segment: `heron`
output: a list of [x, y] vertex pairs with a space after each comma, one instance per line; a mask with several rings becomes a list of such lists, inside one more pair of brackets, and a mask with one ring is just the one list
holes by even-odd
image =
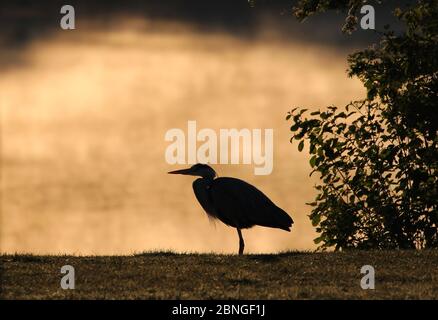
[[229, 177], [219, 177], [213, 168], [205, 164], [198, 163], [189, 168], [167, 172], [170, 174], [177, 174], [195, 176], [200, 176], [193, 183], [193, 189], [196, 197], [201, 206], [210, 218], [219, 220], [229, 226], [237, 229], [239, 240], [239, 255], [243, 254], [245, 245], [242, 233], [242, 229], [247, 229], [257, 225], [259, 226], [282, 229], [289, 232], [294, 220], [282, 209], [275, 205], [267, 196], [254, 186], [240, 179]]

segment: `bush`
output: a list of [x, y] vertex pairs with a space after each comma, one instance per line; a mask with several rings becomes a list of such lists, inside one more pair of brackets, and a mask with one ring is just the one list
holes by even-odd
[[[359, 77], [367, 89], [367, 96], [364, 100], [353, 102], [341, 109], [331, 106], [322, 111], [312, 112], [308, 117], [306, 109], [296, 108], [288, 114], [287, 119], [292, 121], [291, 130], [293, 134], [291, 141], [298, 140], [298, 150], [303, 151], [305, 140], [309, 145], [311, 173], [320, 173], [321, 183], [316, 186], [318, 193], [314, 202], [309, 203], [313, 208], [309, 217], [320, 236], [314, 240], [322, 250], [331, 247], [336, 249], [359, 248], [425, 248], [438, 247], [438, 111], [437, 107], [438, 87], [438, 1], [419, 1], [411, 8], [395, 10], [395, 15], [405, 24], [405, 30], [399, 35], [387, 30], [383, 33], [380, 44], [349, 56], [349, 75]], [[300, 20], [314, 12], [346, 5], [338, 1], [312, 1], [300, 1], [295, 11]], [[354, 30], [351, 22], [357, 9], [353, 0], [349, 12], [344, 30]]]

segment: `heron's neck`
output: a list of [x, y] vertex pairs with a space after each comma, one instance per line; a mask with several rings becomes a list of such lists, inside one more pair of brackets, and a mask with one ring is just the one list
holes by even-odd
[[209, 181], [213, 181], [217, 175], [215, 171], [213, 170], [210, 170], [202, 172], [201, 178], [205, 179]]
[[211, 183], [214, 179], [217, 176], [214, 174], [209, 174], [207, 175], [203, 175], [202, 178], [203, 179], [207, 182]]

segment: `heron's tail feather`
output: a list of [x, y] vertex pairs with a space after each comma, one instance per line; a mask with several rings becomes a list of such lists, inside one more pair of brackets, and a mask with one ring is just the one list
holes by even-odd
[[292, 218], [285, 211], [280, 208], [276, 207], [276, 210], [273, 210], [272, 214], [272, 218], [274, 218], [265, 226], [270, 227], [277, 228], [290, 232], [292, 226], [294, 222]]

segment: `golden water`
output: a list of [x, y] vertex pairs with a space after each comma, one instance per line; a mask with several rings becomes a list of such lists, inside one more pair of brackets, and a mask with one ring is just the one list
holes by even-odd
[[309, 178], [308, 156], [289, 143], [289, 122], [285, 121], [286, 112], [296, 105], [314, 108], [331, 104], [342, 105], [363, 96], [363, 88], [358, 80], [348, 78], [346, 74], [346, 52], [309, 43], [295, 43], [264, 37], [248, 40], [221, 33], [199, 33], [182, 26], [148, 29], [147, 25], [120, 25], [108, 30], [89, 27], [87, 31], [59, 32], [34, 42], [27, 48], [20, 64], [3, 71], [0, 79], [1, 105], [1, 205], [0, 248], [2, 252], [98, 254], [127, 254], [148, 250], [169, 249], [181, 252], [236, 252], [238, 244], [237, 231], [218, 222], [212, 226], [194, 197], [191, 185], [193, 177], [166, 175], [167, 171], [183, 167], [167, 165], [163, 156], [169, 143], [164, 141], [165, 132], [173, 127], [187, 130], [187, 120], [196, 120], [199, 128], [225, 128], [274, 128], [274, 170], [270, 176], [254, 176], [253, 165], [215, 165], [220, 176], [235, 176], [254, 184], [294, 218], [295, 222], [292, 232], [257, 227], [244, 232], [247, 252], [273, 252], [292, 249], [312, 249], [315, 234], [308, 218], [310, 208], [305, 203], [313, 200], [315, 178]]

